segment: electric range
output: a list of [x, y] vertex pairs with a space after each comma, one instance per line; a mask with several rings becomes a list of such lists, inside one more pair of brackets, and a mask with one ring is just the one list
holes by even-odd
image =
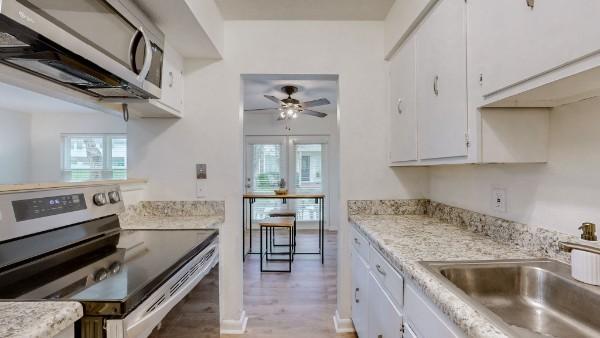
[[[211, 271], [218, 273], [218, 230], [125, 230], [120, 228], [117, 213], [123, 211], [120, 189], [116, 186], [37, 191], [0, 195], [0, 300], [67, 300], [80, 302], [84, 309], [84, 317], [76, 323], [75, 337], [146, 337], [158, 326], [167, 313]], [[218, 305], [211, 309], [210, 333], [219, 325]], [[218, 294], [218, 284], [211, 283], [212, 290], [203, 290], [203, 294]]]

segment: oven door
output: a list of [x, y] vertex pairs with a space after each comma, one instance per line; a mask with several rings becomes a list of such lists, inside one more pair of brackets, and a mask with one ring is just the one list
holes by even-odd
[[[4, 18], [5, 24], [0, 34], [4, 33], [18, 41], [45, 43], [69, 54], [71, 58], [81, 57], [103, 71], [116, 77], [128, 87], [140, 89], [143, 98], [159, 98], [162, 69], [162, 33], [157, 29], [139, 13], [132, 13], [133, 7], [125, 7], [121, 0], [5, 0], [0, 3], [0, 13]], [[40, 58], [35, 55], [22, 57], [17, 60], [13, 57], [9, 62], [27, 70], [66, 84], [73, 84], [74, 67], [56, 66], [56, 60], [49, 61], [45, 59], [39, 62], [32, 61]], [[101, 90], [89, 90], [99, 96], [114, 97], [114, 90]], [[88, 86], [84, 75], [84, 82], [76, 81], [79, 87]], [[57, 76], [48, 76], [55, 73], [58, 67], [63, 75]], [[2, 46], [2, 53], [4, 58], [6, 46]], [[101, 88], [93, 82], [92, 88]]]
[[[215, 240], [174, 275], [164, 284], [133, 311], [122, 320], [106, 320], [106, 337], [115, 338], [144, 338], [150, 335], [154, 328], [158, 326], [162, 320], [174, 306], [182, 300], [199, 282], [210, 274], [211, 283], [205, 283], [202, 294], [207, 296], [206, 303], [218, 299], [219, 289], [218, 260], [219, 260], [217, 240]], [[209, 308], [218, 310], [203, 314], [203, 319], [206, 323], [207, 338], [219, 338], [220, 324], [219, 307], [217, 303]]]

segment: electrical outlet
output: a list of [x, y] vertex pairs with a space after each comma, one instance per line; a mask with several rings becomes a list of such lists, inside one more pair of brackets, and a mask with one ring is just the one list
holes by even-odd
[[492, 191], [492, 207], [494, 211], [501, 212], [506, 212], [507, 210], [507, 202], [506, 189], [502, 188], [493, 188]]

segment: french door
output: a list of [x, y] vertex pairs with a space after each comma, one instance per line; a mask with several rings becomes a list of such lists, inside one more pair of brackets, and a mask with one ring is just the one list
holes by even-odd
[[[245, 188], [247, 193], [272, 194], [278, 187], [281, 179], [285, 180], [289, 193], [297, 193], [312, 194], [323, 193], [327, 195], [328, 168], [327, 163], [327, 136], [246, 136], [246, 162], [245, 166], [246, 184]], [[317, 225], [319, 218], [319, 207], [312, 198], [305, 200], [287, 200], [288, 206], [297, 209], [297, 221], [302, 225]], [[268, 200], [258, 199], [253, 205], [252, 220], [261, 220], [267, 217], [269, 212], [274, 209], [284, 207], [281, 200]], [[325, 209], [326, 216], [328, 211], [326, 198]]]

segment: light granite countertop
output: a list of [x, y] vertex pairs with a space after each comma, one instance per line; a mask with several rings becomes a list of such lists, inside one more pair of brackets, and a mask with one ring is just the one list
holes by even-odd
[[121, 219], [120, 224], [122, 229], [151, 229], [155, 230], [178, 229], [218, 229], [223, 223], [225, 219], [221, 216], [134, 216]]
[[425, 215], [350, 215], [350, 221], [389, 261], [396, 269], [409, 279], [459, 327], [470, 337], [508, 337], [505, 333], [496, 326], [483, 314], [462, 300], [453, 293], [418, 261], [424, 261], [514, 259], [532, 258], [538, 256], [533, 252], [515, 245], [499, 243], [488, 237]]
[[80, 303], [67, 301], [65, 302], [47, 301], [49, 302], [0, 302], [0, 337], [4, 338], [13, 337], [25, 338], [52, 337], [58, 334], [62, 331], [67, 328], [83, 316], [83, 309]]

